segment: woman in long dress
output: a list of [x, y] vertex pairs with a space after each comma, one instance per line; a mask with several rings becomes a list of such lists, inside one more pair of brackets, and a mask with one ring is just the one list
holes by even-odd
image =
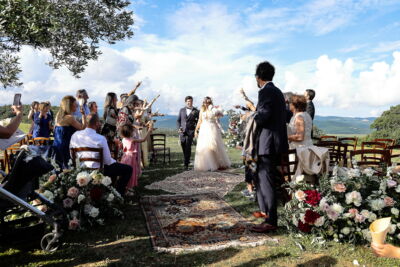
[[197, 143], [195, 156], [194, 169], [197, 171], [210, 171], [221, 170], [229, 168], [231, 164], [227, 154], [221, 134], [221, 127], [217, 118], [224, 116], [222, 110], [213, 106], [212, 100], [210, 97], [206, 97], [203, 102], [200, 112], [199, 119], [195, 132], [195, 136], [197, 139]]
[[306, 111], [306, 107], [307, 103], [305, 97], [301, 95], [292, 95], [290, 103], [290, 109], [294, 114], [289, 123], [288, 128], [288, 135], [289, 145], [290, 149], [294, 149], [298, 147], [303, 147], [312, 146], [313, 144], [311, 136], [312, 126], [313, 125], [312, 120], [310, 116]]

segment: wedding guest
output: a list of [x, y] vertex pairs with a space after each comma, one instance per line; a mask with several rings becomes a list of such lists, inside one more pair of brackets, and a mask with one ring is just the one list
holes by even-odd
[[122, 141], [123, 154], [120, 162], [124, 164], [131, 165], [132, 169], [131, 177], [127, 185], [128, 190], [138, 185], [138, 178], [142, 172], [140, 163], [141, 161], [141, 154], [140, 143], [144, 142], [152, 131], [152, 127], [150, 127], [145, 137], [141, 138], [137, 129], [130, 124], [126, 124], [121, 127], [120, 132], [120, 136], [123, 138]]
[[48, 106], [48, 112], [49, 116], [51, 116], [50, 132], [53, 132], [54, 128], [54, 124], [55, 122], [54, 117], [54, 113], [51, 108], [51, 105], [50, 101], [45, 101], [44, 104], [45, 102]]
[[117, 96], [114, 92], [109, 92], [106, 97], [104, 105], [104, 112], [103, 114], [104, 124], [101, 130], [101, 135], [105, 136], [110, 149], [110, 151], [114, 151], [115, 147], [114, 146], [114, 139], [116, 136], [116, 127], [118, 116], [118, 111], [116, 106], [117, 104]]
[[293, 95], [293, 93], [291, 92], [287, 92], [283, 93], [285, 99], [286, 107], [286, 123], [289, 123], [293, 115], [293, 113], [290, 109], [290, 104], [291, 98]]
[[56, 159], [62, 168], [68, 168], [68, 163], [70, 159], [70, 153], [69, 149], [71, 137], [76, 130], [83, 130], [86, 126], [86, 118], [85, 113], [82, 106], [80, 109], [81, 115], [81, 119], [82, 123], [76, 120], [74, 116], [78, 109], [78, 104], [76, 100], [73, 96], [65, 96], [62, 100], [60, 105], [60, 109], [56, 115], [55, 121], [54, 138], [53, 146], [56, 154]]
[[[101, 126], [101, 123], [98, 114], [92, 113], [87, 116], [87, 128], [76, 132], [72, 135], [70, 144], [70, 148], [85, 147], [98, 148], [102, 148], [103, 150], [104, 175], [111, 177], [114, 183], [119, 175], [119, 178], [116, 184], [116, 190], [123, 196], [125, 195], [126, 187], [130, 178], [132, 174], [132, 167], [128, 165], [119, 163], [115, 161], [112, 157], [105, 137], [97, 133], [97, 132]], [[97, 156], [95, 152], [79, 152], [77, 157], [94, 158]], [[86, 161], [82, 163], [88, 168], [100, 168], [100, 162], [94, 162]]]
[[297, 147], [312, 146], [313, 144], [311, 136], [312, 126], [312, 119], [310, 115], [306, 112], [307, 102], [306, 98], [301, 95], [292, 95], [290, 103], [290, 110], [293, 114], [293, 115], [288, 126], [288, 140], [290, 141], [289, 146], [291, 150]]
[[[147, 133], [147, 126], [149, 122], [150, 124], [150, 119], [148, 113], [148, 111], [145, 106], [146, 103], [142, 100], [139, 100], [135, 102], [134, 107], [135, 111], [134, 113], [135, 121], [135, 125], [137, 125], [140, 137], [146, 136], [149, 137]], [[141, 149], [141, 166], [144, 168], [149, 166], [149, 162], [148, 155], [149, 155], [148, 142], [147, 137], [140, 145]]]
[[92, 101], [88, 103], [89, 112], [92, 113], [96, 113], [97, 115], [98, 111], [98, 107], [96, 102], [94, 101]]
[[304, 94], [304, 97], [305, 95], [307, 101], [307, 105], [306, 109], [307, 113], [311, 116], [312, 120], [314, 120], [315, 110], [314, 103], [313, 105], [313, 100], [315, 96], [315, 91], [312, 89], [307, 89]]
[[34, 120], [33, 115], [34, 117], [34, 114], [38, 112], [39, 104], [39, 102], [35, 101], [33, 101], [30, 107], [30, 110], [28, 114], [28, 120], [32, 121], [31, 122], [31, 126], [30, 124], [29, 132], [27, 133], [32, 134], [33, 132]]
[[196, 127], [199, 117], [199, 111], [193, 105], [193, 96], [185, 96], [185, 102], [186, 106], [180, 110], [177, 121], [177, 126], [181, 145], [184, 156], [184, 168], [187, 170], [189, 166], [191, 154], [191, 148], [193, 141], [194, 136]]
[[117, 104], [117, 108], [118, 110], [122, 108], [124, 104], [124, 103], [128, 97], [128, 94], [126, 93], [124, 93], [120, 95], [120, 100]]
[[20, 106], [11, 106], [12, 111], [13, 111], [16, 115], [7, 126], [0, 126], [0, 139], [7, 139], [11, 137], [17, 130], [22, 120], [23, 114], [23, 109], [22, 105]]
[[34, 114], [34, 123], [33, 134], [33, 138], [42, 137], [48, 138], [50, 136], [51, 124], [53, 119], [49, 113], [48, 114], [49, 107], [47, 103], [43, 102], [39, 104], [39, 110], [38, 112]]
[[255, 216], [265, 218], [265, 222], [254, 226], [250, 229], [257, 232], [267, 232], [277, 229], [277, 201], [275, 181], [279, 180], [279, 174], [277, 168], [278, 161], [281, 153], [287, 152], [288, 148], [288, 143], [286, 125], [286, 110], [285, 101], [282, 92], [272, 82], [275, 72], [275, 67], [266, 61], [257, 65], [255, 76], [257, 84], [260, 89], [258, 93], [258, 101], [257, 108], [254, 119], [258, 127], [256, 139], [258, 142], [258, 178], [256, 182], [257, 192], [257, 200], [261, 211], [254, 214]]
[[117, 132], [121, 126], [125, 124], [132, 124], [132, 126], [135, 122], [134, 114], [135, 106], [135, 102], [139, 100], [137, 96], [135, 95], [131, 95], [125, 100], [123, 105], [121, 109], [119, 110], [117, 122]]
[[79, 111], [83, 110], [84, 114], [84, 115], [88, 115], [90, 112], [88, 105], [88, 101], [89, 97], [86, 90], [84, 89], [79, 89], [76, 94], [76, 98], [78, 106], [76, 111], [74, 113], [75, 118], [79, 121], [82, 122], [81, 119], [81, 112]]

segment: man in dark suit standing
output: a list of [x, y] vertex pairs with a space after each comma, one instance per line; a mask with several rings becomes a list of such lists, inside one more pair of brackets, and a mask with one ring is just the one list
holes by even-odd
[[191, 146], [193, 142], [195, 131], [199, 116], [199, 111], [193, 105], [193, 99], [190, 95], [185, 98], [186, 107], [182, 108], [178, 114], [177, 125], [178, 131], [180, 136], [180, 140], [184, 156], [184, 166], [186, 170], [188, 170], [190, 161], [191, 153]]
[[307, 104], [306, 111], [311, 117], [313, 121], [314, 120], [315, 112], [315, 108], [313, 102], [312, 102], [315, 96], [315, 91], [312, 89], [306, 89], [304, 96], [305, 96], [307, 100]]
[[255, 75], [258, 87], [260, 88], [258, 95], [258, 101], [255, 119], [257, 124], [258, 158], [257, 162], [258, 166], [258, 173], [256, 185], [257, 187], [257, 198], [260, 210], [255, 216], [265, 218], [265, 222], [258, 225], [253, 226], [251, 230], [258, 232], [266, 232], [275, 230], [277, 227], [277, 207], [276, 182], [279, 178], [279, 173], [277, 169], [278, 160], [280, 159], [280, 154], [288, 151], [288, 140], [286, 126], [286, 109], [285, 100], [281, 90], [276, 87], [272, 82], [275, 72], [274, 67], [268, 61], [258, 64]]

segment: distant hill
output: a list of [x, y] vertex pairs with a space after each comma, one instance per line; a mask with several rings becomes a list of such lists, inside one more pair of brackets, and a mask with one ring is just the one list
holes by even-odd
[[[326, 116], [316, 116], [314, 122], [317, 127], [321, 129], [326, 133], [333, 134], [369, 134], [371, 131], [370, 126], [376, 118], [375, 117], [359, 118], [348, 117]], [[164, 116], [166, 117], [161, 117], [157, 118], [156, 127], [161, 128], [165, 128], [176, 129], [176, 124], [177, 116], [169, 115]], [[228, 118], [223, 116], [221, 123], [224, 129], [226, 129], [228, 125]]]

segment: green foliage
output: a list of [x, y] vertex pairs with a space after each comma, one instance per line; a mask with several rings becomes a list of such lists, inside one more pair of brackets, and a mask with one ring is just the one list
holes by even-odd
[[368, 137], [368, 139], [382, 138], [386, 138], [395, 139], [400, 143], [400, 105], [393, 106], [388, 110], [386, 111], [371, 124], [371, 129], [375, 129]]
[[24, 45], [39, 49], [47, 49], [53, 57], [48, 64], [55, 69], [65, 65], [77, 78], [79, 73], [82, 73], [89, 60], [97, 59], [100, 54], [99, 45], [101, 41], [113, 44], [117, 41], [132, 37], [133, 33], [130, 27], [133, 23], [132, 12], [124, 9], [129, 5], [129, 1], [121, 0], [60, 0], [56, 1], [44, 0], [0, 0], [0, 82], [4, 87], [21, 85], [18, 78], [20, 71], [17, 53]]

